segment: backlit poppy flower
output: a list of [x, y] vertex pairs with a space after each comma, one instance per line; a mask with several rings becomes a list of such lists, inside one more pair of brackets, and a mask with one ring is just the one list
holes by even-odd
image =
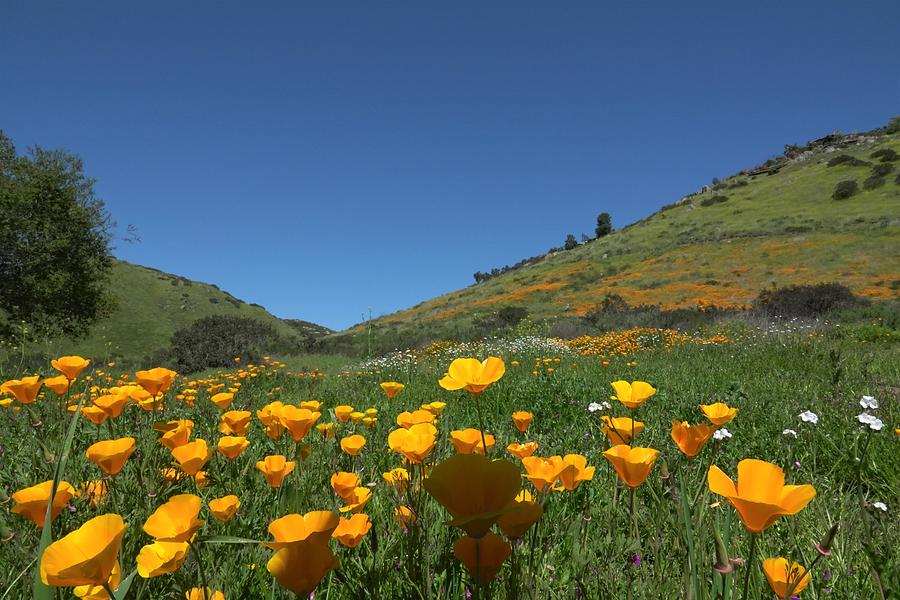
[[343, 438], [340, 442], [340, 446], [344, 452], [351, 456], [357, 456], [365, 445], [367, 440], [361, 435], [356, 434]]
[[596, 468], [592, 466], [587, 466], [587, 457], [576, 454], [568, 454], [562, 458], [562, 468], [559, 473], [559, 481], [563, 488], [569, 491], [574, 491], [583, 481], [592, 480]]
[[388, 435], [388, 444], [392, 451], [400, 453], [409, 461], [414, 464], [422, 463], [435, 446], [437, 430], [432, 424], [422, 423], [412, 426], [408, 429], [401, 428], [393, 431]]
[[710, 422], [718, 426], [724, 425], [731, 421], [736, 415], [739, 409], [735, 408], [730, 408], [724, 403], [719, 402], [714, 404], [704, 405], [699, 405], [699, 407]]
[[328, 546], [323, 544], [306, 542], [289, 545], [277, 551], [267, 563], [267, 569], [276, 579], [281, 586], [293, 592], [300, 598], [306, 598], [313, 592], [324, 576], [337, 566], [337, 559]]
[[217, 448], [218, 452], [228, 459], [232, 460], [238, 457], [249, 446], [249, 442], [244, 436], [224, 436], [217, 442]]
[[63, 374], [68, 380], [75, 380], [82, 371], [90, 364], [91, 361], [79, 356], [64, 356], [57, 359], [50, 360], [52, 367]]
[[512, 443], [507, 446], [507, 451], [513, 456], [521, 460], [534, 454], [534, 453], [538, 448], [538, 442], [533, 442], [517, 443]]
[[671, 436], [673, 440], [682, 452], [689, 458], [696, 456], [709, 439], [716, 432], [716, 427], [705, 423], [694, 425], [676, 420], [672, 420], [672, 425]]
[[214, 405], [221, 409], [225, 409], [228, 408], [234, 399], [234, 393], [226, 392], [221, 392], [223, 393], [218, 393], [212, 396], [210, 400]]
[[[87, 585], [75, 586], [72, 591], [75, 597], [85, 600], [109, 600], [110, 597], [103, 585]], [[112, 571], [106, 583], [110, 589], [115, 590], [121, 582], [121, 570], [120, 563], [116, 561]]]
[[482, 440], [482, 432], [476, 429], [470, 428], [463, 430], [455, 430], [450, 433], [450, 441], [459, 454], [470, 454], [474, 453], [485, 454], [484, 444], [487, 444], [488, 449], [492, 448], [495, 443], [494, 435], [486, 434]]
[[533, 419], [533, 414], [526, 411], [517, 411], [512, 413], [512, 419], [516, 428], [521, 432], [525, 434]]
[[152, 396], [155, 397], [166, 393], [177, 375], [175, 371], [160, 367], [136, 372], [135, 381], [139, 385]]
[[128, 437], [113, 440], [101, 441], [94, 444], [89, 447], [86, 452], [86, 457], [93, 462], [105, 473], [110, 476], [118, 474], [124, 466], [128, 459], [136, 449], [135, 438]]
[[612, 445], [625, 444], [630, 444], [632, 440], [632, 434], [636, 437], [644, 428], [646, 424], [634, 420], [628, 417], [609, 417], [604, 414], [601, 418], [603, 424], [601, 430], [607, 437]]
[[377, 421], [377, 417], [371, 417], [367, 416], [362, 418], [362, 423], [365, 425], [369, 428], [372, 428]]
[[280, 421], [289, 432], [295, 442], [301, 441], [309, 432], [315, 423], [320, 418], [321, 413], [317, 412], [313, 412], [308, 409], [298, 408], [291, 405], [284, 405], [280, 413]]
[[798, 595], [810, 583], [810, 575], [803, 566], [795, 562], [790, 564], [786, 558], [768, 558], [763, 561], [763, 569], [769, 584], [776, 596], [781, 599], [786, 598], [789, 586], [794, 586], [791, 592], [792, 596]]
[[34, 401], [43, 383], [38, 376], [24, 377], [19, 380], [9, 380], [0, 385], [0, 392], [4, 392], [10, 394], [22, 404], [29, 404]]
[[173, 572], [178, 570], [186, 558], [190, 547], [188, 542], [177, 542], [157, 541], [142, 547], [136, 559], [138, 574], [144, 578], [150, 578]]
[[[48, 480], [34, 486], [22, 489], [12, 494], [11, 498], [16, 504], [11, 511], [28, 519], [39, 527], [43, 527], [48, 503], [50, 496], [53, 480]], [[55, 519], [75, 494], [75, 489], [71, 484], [65, 481], [59, 481], [53, 500], [51, 511], [51, 522]]]
[[521, 459], [523, 465], [526, 470], [526, 476], [538, 492], [543, 492], [550, 486], [555, 484], [563, 467], [562, 457], [557, 455], [547, 458], [529, 456]]
[[386, 382], [380, 384], [381, 389], [385, 392], [388, 398], [393, 398], [405, 388], [404, 384], [392, 381]]
[[371, 407], [367, 409], [366, 408], [365, 415], [368, 417], [375, 417], [378, 415], [378, 411], [375, 407]]
[[359, 486], [360, 482], [358, 475], [351, 472], [339, 472], [332, 475], [330, 482], [333, 489], [338, 496], [342, 498], [347, 498], [353, 495], [355, 488]]
[[343, 498], [345, 505], [339, 509], [341, 513], [348, 512], [359, 513], [371, 498], [372, 494], [370, 489], [366, 487], [356, 487], [349, 495]]
[[615, 469], [620, 478], [633, 490], [646, 480], [653, 465], [659, 454], [658, 450], [649, 448], [631, 447], [627, 445], [622, 444], [611, 447], [603, 453]]
[[334, 408], [334, 412], [337, 419], [339, 419], [342, 423], [346, 423], [350, 418], [350, 416], [354, 411], [353, 407], [348, 405], [339, 405]]
[[439, 385], [449, 391], [465, 389], [470, 393], [476, 394], [481, 392], [491, 384], [499, 380], [505, 372], [505, 365], [501, 358], [489, 357], [483, 361], [472, 358], [459, 358], [452, 361], [445, 376], [439, 381]]
[[435, 415], [430, 411], [422, 409], [417, 410], [412, 412], [404, 411], [397, 416], [396, 421], [398, 425], [407, 429], [416, 424], [421, 423], [428, 423], [433, 424], [435, 420]]
[[325, 440], [335, 437], [335, 427], [333, 422], [317, 424], [316, 428], [320, 433]]
[[446, 524], [460, 528], [473, 537], [482, 537], [507, 509], [520, 489], [520, 470], [511, 462], [504, 460], [491, 460], [480, 454], [458, 454], [438, 464], [424, 482], [425, 490], [446, 509], [454, 518]]
[[401, 494], [405, 493], [409, 486], [410, 478], [409, 472], [405, 468], [399, 467], [387, 472], [383, 473], [383, 478]]
[[85, 585], [102, 585], [108, 581], [116, 564], [120, 546], [127, 526], [122, 517], [116, 514], [105, 514], [89, 520], [76, 530], [47, 546], [40, 559], [40, 578], [47, 585], [61, 587], [71, 587]]
[[333, 538], [338, 540], [344, 546], [350, 548], [355, 548], [362, 540], [371, 528], [372, 524], [367, 515], [359, 513], [353, 515], [348, 519], [341, 517], [339, 525], [332, 534]]
[[43, 384], [59, 396], [61, 396], [65, 394], [73, 380], [68, 378], [64, 375], [44, 379]]
[[157, 541], [166, 542], [186, 542], [190, 540], [199, 528], [203, 525], [204, 521], [197, 519], [201, 505], [201, 500], [198, 496], [191, 494], [182, 494], [171, 497], [166, 503], [159, 506], [148, 518], [144, 524], [143, 530]]
[[220, 591], [214, 591], [207, 587], [203, 589], [195, 587], [185, 593], [185, 600], [225, 600], [224, 594]]
[[81, 484], [75, 494], [75, 497], [83, 498], [87, 498], [89, 504], [93, 509], [103, 503], [105, 498], [109, 491], [108, 481], [103, 480], [91, 480]]
[[615, 398], [632, 411], [639, 406], [650, 397], [655, 394], [657, 390], [647, 383], [642, 381], [635, 381], [631, 383], [619, 380], [611, 384], [616, 393]]
[[268, 484], [274, 488], [280, 487], [285, 477], [292, 472], [295, 466], [295, 461], [287, 461], [283, 455], [272, 455], [264, 457], [265, 459], [256, 463], [256, 467], [263, 475]]
[[354, 411], [350, 416], [352, 421], [355, 423], [360, 423], [365, 417], [365, 413], [358, 411]]
[[274, 542], [264, 542], [263, 545], [277, 550], [299, 543], [305, 542], [319, 544], [326, 544], [340, 523], [340, 518], [338, 514], [331, 511], [311, 511], [303, 515], [297, 514], [289, 514], [271, 522], [268, 527], [269, 534], [274, 538]]
[[486, 586], [494, 579], [511, 552], [511, 546], [496, 533], [488, 533], [482, 537], [476, 538], [464, 536], [456, 541], [453, 546], [454, 556], [465, 564], [474, 581], [479, 585]]
[[256, 412], [258, 419], [267, 427], [284, 427], [280, 419], [281, 413], [284, 407], [283, 403], [279, 401], [274, 401], [264, 406]]
[[99, 426], [109, 418], [108, 413], [96, 406], [90, 405], [92, 406], [84, 406], [81, 411], [81, 412], [84, 417], [95, 425]]
[[530, 493], [527, 497], [520, 493], [515, 499], [510, 510], [501, 516], [498, 521], [498, 525], [506, 536], [511, 539], [516, 540], [522, 537], [528, 530], [535, 523], [543, 516], [544, 512], [543, 507], [538, 503], [531, 500]]
[[759, 533], [769, 527], [782, 515], [791, 515], [799, 512], [815, 497], [816, 491], [812, 485], [784, 485], [784, 471], [776, 465], [758, 459], [744, 459], [738, 463], [738, 481], [734, 482], [714, 464], [708, 471], [708, 480], [709, 488], [712, 492], [726, 497], [735, 508], [746, 529], [752, 533]]
[[440, 415], [446, 407], [446, 402], [435, 401], [433, 402], [421, 405], [420, 409], [429, 411], [436, 417]]
[[120, 416], [128, 402], [129, 398], [127, 394], [108, 394], [97, 397], [92, 404], [107, 413], [110, 418], [116, 418]]
[[408, 527], [416, 522], [417, 519], [415, 514], [409, 507], [401, 505], [394, 510], [393, 515], [393, 520], [404, 527]]
[[184, 473], [192, 476], [196, 474], [204, 467], [212, 455], [205, 440], [198, 439], [175, 448], [171, 453]]
[[239, 498], [235, 495], [228, 495], [223, 497], [210, 500], [208, 504], [210, 511], [215, 518], [223, 522], [228, 522], [236, 513], [241, 504]]

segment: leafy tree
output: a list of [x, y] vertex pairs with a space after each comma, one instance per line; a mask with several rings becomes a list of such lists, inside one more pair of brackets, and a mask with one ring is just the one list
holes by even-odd
[[110, 246], [112, 225], [103, 201], [94, 195], [94, 180], [84, 175], [82, 162], [78, 157], [61, 150], [30, 149], [26, 155], [18, 155], [11, 139], [0, 130], [0, 337], [9, 337], [22, 320], [39, 333], [78, 335], [112, 306], [107, 286], [112, 260]]
[[232, 366], [235, 358], [241, 358], [244, 364], [257, 361], [266, 353], [276, 351], [284, 343], [272, 325], [252, 318], [222, 315], [213, 315], [196, 320], [190, 325], [175, 332], [171, 338], [170, 347], [154, 357], [154, 361], [171, 367], [180, 372], [191, 373], [206, 369]]
[[612, 229], [611, 217], [610, 217], [609, 213], [603, 212], [598, 215], [597, 220], [597, 224], [595, 229], [596, 237], [601, 238], [611, 233]]
[[576, 239], [573, 234], [568, 234], [566, 239], [564, 245], [565, 250], [571, 250], [578, 246], [578, 243]]

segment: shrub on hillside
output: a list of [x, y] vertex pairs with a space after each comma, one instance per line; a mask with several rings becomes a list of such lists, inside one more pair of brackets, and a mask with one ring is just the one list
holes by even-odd
[[875, 189], [884, 185], [885, 183], [885, 179], [878, 175], [872, 175], [865, 180], [863, 184], [863, 188], [867, 190]]
[[828, 161], [827, 166], [830, 167], [836, 166], [844, 164], [848, 166], [868, 166], [869, 163], [858, 158], [843, 154], [834, 157]]
[[879, 158], [882, 163], [890, 162], [896, 160], [900, 155], [894, 150], [890, 148], [883, 148], [878, 150], [877, 150], [870, 154], [870, 158]]
[[835, 188], [832, 197], [835, 200], [844, 200], [849, 198], [858, 192], [858, 183], [854, 180], [845, 180], [838, 183]]
[[900, 185], [900, 174], [899, 172], [894, 180], [894, 182], [895, 184]]
[[265, 354], [274, 350], [281, 342], [273, 325], [251, 318], [220, 315], [213, 315], [196, 321], [188, 327], [176, 331], [173, 335], [168, 349], [164, 350], [155, 358], [157, 362], [183, 373], [192, 373], [206, 369], [233, 366], [235, 358], [239, 357], [244, 364], [258, 360]]
[[854, 295], [850, 289], [840, 284], [834, 283], [822, 283], [813, 285], [794, 285], [782, 288], [762, 291], [754, 302], [754, 308], [782, 317], [804, 317], [813, 318], [821, 316], [831, 311], [850, 308], [864, 304], [863, 300]]
[[722, 195], [715, 195], [704, 199], [700, 201], [701, 206], [710, 206], [714, 204], [726, 202], [728, 200], [728, 196]]
[[881, 176], [882, 177], [890, 173], [894, 170], [894, 165], [887, 163], [881, 163], [874, 166], [872, 170], [873, 175]]
[[888, 123], [885, 128], [885, 133], [891, 134], [900, 132], [900, 116], [896, 116], [891, 119]]

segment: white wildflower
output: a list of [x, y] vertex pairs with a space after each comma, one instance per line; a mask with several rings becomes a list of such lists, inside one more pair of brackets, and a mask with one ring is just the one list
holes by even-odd
[[797, 433], [795, 430], [789, 429], [784, 429], [783, 431], [783, 435], [786, 436], [791, 436], [795, 438], [797, 437]]
[[816, 425], [819, 419], [818, 415], [812, 412], [807, 410], [808, 411], [801, 412], [799, 416], [803, 422], [807, 422]]
[[856, 416], [859, 423], [868, 425], [877, 418], [872, 415], [868, 413], [864, 412]]
[[591, 402], [588, 406], [588, 410], [593, 413], [594, 412], [611, 408], [611, 405], [607, 402], [601, 402], [603, 403]]
[[878, 502], [873, 503], [873, 507], [877, 508], [884, 512], [887, 512], [887, 505], [883, 502], [878, 501]]
[[732, 438], [732, 434], [725, 428], [721, 428], [716, 430], [713, 435], [714, 440], [723, 440]]
[[859, 403], [862, 408], [866, 410], [870, 410], [877, 409], [879, 405], [877, 399], [871, 396], [864, 396], [860, 399]]

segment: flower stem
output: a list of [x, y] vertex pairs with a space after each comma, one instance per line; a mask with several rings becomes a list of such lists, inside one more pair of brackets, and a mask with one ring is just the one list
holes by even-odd
[[743, 588], [743, 592], [742, 596], [743, 600], [748, 600], [749, 598], [748, 594], [750, 577], [751, 572], [754, 568], [756, 551], [757, 540], [758, 534], [751, 534], [751, 539], [748, 560], [746, 564], [746, 570]]

